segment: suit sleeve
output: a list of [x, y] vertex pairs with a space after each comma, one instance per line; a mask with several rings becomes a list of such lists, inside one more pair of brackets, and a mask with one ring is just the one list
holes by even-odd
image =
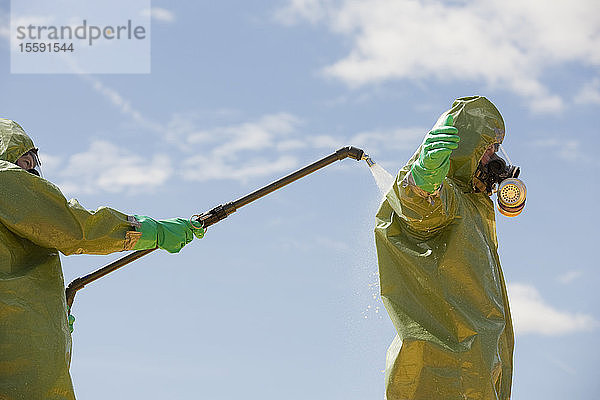
[[76, 254], [107, 254], [118, 251], [131, 250], [139, 237], [139, 233], [135, 232], [134, 223], [129, 222], [127, 215], [107, 207], [101, 207], [94, 211], [88, 211], [75, 200], [67, 201], [58, 188], [51, 183], [9, 163], [1, 162], [0, 171], [0, 222], [17, 235], [27, 239], [42, 247], [56, 249], [65, 255]]
[[414, 182], [410, 173], [409, 165], [400, 171], [397, 177], [394, 185], [386, 197], [385, 202], [388, 207], [382, 207], [381, 211], [386, 208], [390, 208], [405, 225], [412, 231], [421, 235], [424, 234], [434, 233], [438, 230], [446, 226], [455, 218], [457, 209], [456, 198], [453, 185], [446, 179], [439, 190], [435, 194], [430, 194], [420, 189]]

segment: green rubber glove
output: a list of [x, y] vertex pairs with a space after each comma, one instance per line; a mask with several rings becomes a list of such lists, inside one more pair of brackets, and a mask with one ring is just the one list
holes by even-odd
[[204, 234], [204, 230], [199, 222], [194, 222], [181, 218], [177, 218], [162, 220], [155, 220], [146, 216], [135, 215], [135, 217], [141, 224], [141, 228], [137, 228], [137, 231], [142, 233], [141, 237], [135, 245], [133, 250], [141, 250], [152, 249], [157, 247], [165, 250], [171, 253], [178, 253], [184, 246], [192, 241], [194, 237], [202, 238]]
[[450, 156], [453, 150], [457, 148], [460, 139], [457, 128], [453, 127], [453, 119], [452, 115], [448, 115], [443, 125], [434, 127], [426, 136], [418, 160], [411, 166], [411, 172], [416, 185], [428, 193], [434, 193], [439, 187], [448, 173], [450, 165]]

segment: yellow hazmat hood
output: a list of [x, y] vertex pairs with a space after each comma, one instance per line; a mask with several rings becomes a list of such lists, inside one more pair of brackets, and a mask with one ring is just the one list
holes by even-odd
[[2, 160], [14, 163], [25, 153], [35, 148], [33, 141], [25, 132], [19, 124], [11, 120], [0, 118], [0, 160]]

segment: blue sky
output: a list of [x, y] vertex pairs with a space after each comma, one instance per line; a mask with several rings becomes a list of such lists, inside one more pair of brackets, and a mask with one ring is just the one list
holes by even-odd
[[[46, 177], [91, 210], [104, 204], [125, 212], [159, 217], [189, 216], [237, 198], [348, 143], [362, 148], [390, 172], [395, 173], [417, 148], [424, 134], [456, 97], [475, 94], [488, 96], [503, 114], [507, 127], [505, 146], [529, 188], [526, 210], [517, 218], [496, 217], [500, 251], [517, 331], [513, 399], [593, 399], [600, 394], [598, 358], [600, 281], [597, 258], [598, 188], [596, 147], [600, 105], [600, 7], [596, 1], [449, 1], [339, 0], [153, 2], [151, 74], [45, 75], [9, 74], [9, 1], [0, 0], [0, 108], [2, 116], [19, 121], [41, 149]], [[72, 375], [80, 399], [125, 398], [382, 399], [385, 352], [395, 333], [379, 299], [372, 229], [380, 194], [365, 164], [346, 159], [240, 210], [177, 255], [155, 253], [85, 288], [77, 295]], [[63, 257], [66, 282], [119, 257], [115, 255]]]

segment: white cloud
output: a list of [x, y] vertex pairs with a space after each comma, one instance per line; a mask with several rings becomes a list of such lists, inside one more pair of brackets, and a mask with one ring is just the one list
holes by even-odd
[[535, 97], [529, 105], [531, 110], [536, 113], [545, 113], [550, 114], [556, 112], [560, 112], [564, 108], [564, 104], [562, 98], [556, 95], [547, 94], [549, 95], [542, 95]]
[[241, 160], [229, 161], [217, 156], [208, 156], [198, 155], [185, 160], [184, 164], [185, 168], [183, 175], [184, 179], [195, 181], [220, 180], [236, 180], [244, 182], [251, 178], [270, 175], [283, 172], [288, 172], [298, 165], [295, 157], [289, 156], [280, 156], [275, 158], [255, 157], [249, 160]]
[[94, 193], [99, 191], [114, 192], [131, 192], [148, 191], [162, 185], [174, 173], [169, 156], [161, 154], [150, 157], [143, 157], [121, 147], [105, 141], [93, 141], [88, 150], [70, 156], [61, 171], [57, 171], [59, 186], [62, 190], [71, 195], [79, 193]]
[[175, 14], [171, 11], [163, 8], [155, 7], [151, 7], [153, 8], [143, 10], [142, 13], [143, 16], [150, 17], [155, 20], [167, 23], [171, 23], [175, 21]]
[[137, 124], [142, 127], [150, 130], [154, 132], [164, 132], [164, 128], [134, 108], [128, 100], [116, 90], [107, 86], [97, 78], [92, 75], [81, 73], [77, 76], [90, 84], [93, 90], [98, 93], [114, 106], [123, 114], [129, 117]]
[[[211, 128], [200, 127], [201, 121], [196, 114], [175, 113], [167, 120], [158, 118], [153, 120], [134, 107], [121, 93], [105, 84], [94, 76], [81, 73], [80, 78], [90, 84], [92, 88], [122, 113], [130, 118], [140, 127], [156, 134], [156, 138], [165, 143], [165, 154], [175, 151], [187, 168], [178, 175], [187, 180], [200, 181], [230, 179], [244, 182], [252, 178], [288, 172], [298, 165], [296, 154], [298, 150], [307, 148], [336, 150], [343, 145], [365, 146], [372, 155], [389, 150], [403, 150], [417, 146], [426, 130], [422, 128], [377, 130], [344, 136], [339, 135], [305, 134], [297, 130], [302, 122], [298, 117], [284, 112], [264, 115], [255, 119], [236, 124], [228, 124]], [[125, 187], [116, 177], [110, 175], [101, 180], [89, 180], [101, 185], [100, 189], [108, 190]], [[228, 120], [237, 115], [231, 110], [220, 110], [214, 113]], [[131, 182], [136, 173], [130, 169], [126, 169], [125, 182]], [[157, 179], [154, 186], [161, 184], [163, 180]], [[88, 185], [86, 191], [95, 190]]]
[[282, 152], [283, 151], [287, 151], [305, 148], [307, 145], [304, 141], [296, 139], [292, 139], [288, 140], [284, 140], [278, 143], [276, 147], [278, 151]]
[[[138, 110], [118, 91], [107, 86], [97, 78], [86, 74], [80, 74], [80, 78], [90, 84], [92, 88], [122, 113], [130, 118], [140, 127], [154, 133], [160, 133], [156, 139], [164, 142], [166, 154], [176, 151], [178, 159], [182, 157], [185, 170], [178, 174], [186, 180], [199, 181], [231, 179], [245, 182], [252, 178], [288, 172], [298, 165], [296, 150], [308, 148], [324, 148], [335, 150], [341, 146], [355, 141], [366, 144], [371, 137], [374, 142], [383, 142], [385, 137], [390, 138], [389, 134], [373, 132], [360, 134], [348, 141], [347, 137], [326, 135], [306, 135], [296, 130], [301, 123], [300, 119], [289, 113], [266, 114], [254, 120], [209, 128], [199, 127], [199, 119], [193, 114], [176, 113], [166, 122], [156, 122]], [[140, 182], [138, 186], [149, 187], [160, 185], [165, 179], [154, 179], [151, 184], [137, 175], [137, 170], [123, 166], [125, 172], [120, 175], [106, 172], [100, 177], [98, 173], [86, 180], [87, 184], [83, 186], [72, 181], [62, 183], [66, 191], [83, 190], [87, 192], [98, 190], [115, 191], [135, 187], [131, 182]], [[229, 110], [222, 110], [216, 113], [229, 119], [236, 113]], [[397, 143], [401, 135], [401, 130], [392, 135]], [[167, 159], [160, 158], [161, 165], [167, 166]]]
[[44, 176], [55, 174], [58, 170], [62, 162], [61, 158], [57, 156], [51, 155], [41, 150], [39, 156], [41, 163], [42, 172]]
[[549, 361], [549, 362], [553, 364], [561, 370], [566, 373], [573, 376], [577, 375], [577, 370], [567, 363], [560, 359], [555, 357], [550, 354], [545, 354], [545, 359]]
[[345, 145], [351, 145], [363, 148], [372, 155], [399, 150], [414, 149], [418, 146], [426, 130], [422, 128], [377, 130], [344, 136], [304, 134], [297, 129], [302, 123], [296, 116], [286, 113], [264, 115], [256, 120], [234, 125], [227, 125], [205, 130], [195, 130], [192, 123], [186, 124], [179, 120], [176, 125], [183, 128], [187, 135], [178, 135], [178, 142], [198, 154], [187, 158], [184, 179], [202, 181], [213, 179], [231, 179], [243, 181], [256, 177], [291, 171], [297, 165], [296, 152], [301, 149], [327, 149], [332, 152]]
[[349, 143], [360, 148], [362, 145], [367, 152], [372, 152], [373, 155], [391, 151], [406, 150], [415, 150], [420, 144], [428, 128], [399, 128], [397, 129], [377, 130], [358, 133], [351, 137]]
[[315, 23], [323, 19], [328, 14], [326, 7], [330, 4], [321, 0], [290, 0], [290, 4], [286, 7], [276, 10], [274, 17], [279, 22], [285, 25], [291, 25], [299, 22], [302, 20], [307, 20], [312, 23]]
[[600, 78], [596, 78], [589, 82], [583, 86], [575, 98], [575, 102], [579, 104], [600, 104]]
[[531, 142], [531, 145], [537, 148], [544, 149], [553, 153], [560, 159], [570, 162], [587, 163], [594, 162], [585, 152], [581, 142], [575, 139], [548, 137], [548, 138]]
[[564, 335], [582, 331], [588, 331], [597, 327], [599, 322], [590, 315], [579, 313], [573, 313], [556, 309], [546, 302], [535, 287], [527, 284], [514, 283], [508, 285], [508, 289], [512, 316], [516, 334], [538, 334], [550, 336]]
[[[160, 133], [159, 140], [164, 140], [169, 146], [165, 151], [172, 151], [174, 147], [181, 152], [193, 152], [200, 153], [184, 160], [186, 170], [180, 174], [186, 180], [199, 181], [229, 179], [245, 181], [251, 178], [290, 170], [297, 165], [296, 158], [288, 154], [279, 154], [298, 146], [298, 143], [292, 144], [295, 139], [288, 140], [287, 136], [292, 133], [300, 122], [296, 117], [288, 113], [267, 114], [253, 121], [207, 129], [199, 129], [197, 118], [179, 113], [173, 115], [168, 123], [156, 122], [138, 110], [118, 91], [105, 85], [102, 81], [90, 75], [82, 74], [80, 77], [91, 85], [92, 89], [98, 93], [125, 115], [131, 118], [137, 125], [154, 133]], [[97, 182], [100, 183], [114, 181], [115, 176]], [[129, 170], [126, 176], [134, 177], [136, 172]], [[106, 188], [123, 187], [118, 185], [113, 186], [107, 185]], [[161, 184], [162, 180], [156, 180], [156, 185]], [[226, 114], [231, 114], [231, 110], [227, 110]]]
[[583, 272], [580, 270], [571, 270], [564, 273], [557, 277], [557, 279], [560, 283], [565, 284], [569, 284], [583, 275]]
[[276, 18], [284, 24], [304, 19], [312, 23], [323, 22], [335, 33], [350, 39], [351, 49], [345, 57], [324, 68], [326, 74], [342, 80], [353, 87], [395, 79], [415, 79], [484, 81], [490, 88], [505, 88], [527, 99], [534, 112], [556, 112], [564, 107], [563, 101], [558, 95], [551, 93], [540, 79], [546, 68], [571, 63], [587, 66], [600, 66], [600, 15], [596, 0], [558, 0], [550, 2], [543, 0], [492, 0], [483, 2], [414, 0], [291, 0], [286, 7], [278, 11]]
[[[219, 142], [219, 145], [213, 149], [213, 154], [224, 157], [232, 156], [242, 151], [256, 150], [264, 150], [273, 146], [276, 140], [292, 132], [299, 121], [296, 117], [286, 113], [280, 113], [278, 114], [266, 115], [260, 118], [255, 122], [249, 122], [238, 125], [215, 129], [207, 133], [209, 135]], [[189, 139], [193, 140], [194, 136]]]
[[185, 160], [186, 169], [183, 175], [186, 180], [203, 181], [213, 179], [231, 179], [245, 181], [251, 178], [290, 170], [297, 165], [297, 159], [286, 152], [297, 147], [298, 142], [291, 146], [290, 141], [299, 141], [291, 136], [300, 122], [295, 116], [287, 113], [267, 114], [255, 120], [239, 124], [221, 126], [206, 130], [194, 130], [191, 124], [183, 125], [188, 135], [180, 139], [187, 143], [187, 147], [199, 153]]

